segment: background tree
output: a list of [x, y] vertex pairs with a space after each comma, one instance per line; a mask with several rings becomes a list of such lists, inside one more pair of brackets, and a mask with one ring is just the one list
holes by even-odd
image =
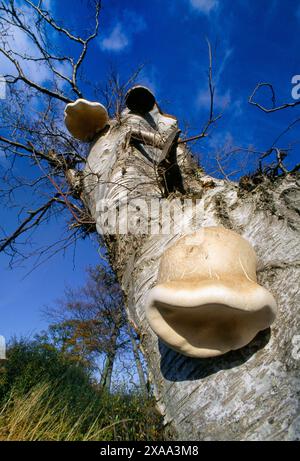
[[90, 369], [79, 362], [75, 363], [58, 349], [47, 342], [41, 336], [32, 340], [19, 340], [10, 341], [7, 352], [8, 358], [0, 367], [0, 441], [15, 440], [31, 441], [36, 440], [62, 440], [71, 441], [86, 440], [160, 440], [162, 436], [160, 418], [155, 411], [152, 398], [146, 398], [137, 392], [126, 392], [120, 389], [113, 394], [109, 394], [96, 386]]
[[114, 365], [117, 358], [122, 359], [123, 354], [128, 362], [128, 353], [133, 356], [140, 383], [141, 392], [146, 392], [146, 381], [140, 355], [138, 341], [131, 327], [128, 323], [124, 305], [123, 295], [115, 275], [109, 267], [98, 266], [94, 268], [89, 267], [87, 271], [88, 278], [86, 283], [83, 287], [75, 289], [67, 288], [64, 297], [57, 301], [57, 305], [46, 309], [47, 318], [54, 323], [50, 324], [48, 336], [50, 341], [67, 356], [88, 366], [100, 375], [100, 386], [110, 390]]
[[[19, 238], [65, 208], [70, 216], [68, 237], [54, 244], [56, 249], [67, 246], [78, 237], [94, 231], [100, 190], [110, 199], [123, 194], [125, 186], [130, 198], [160, 199], [166, 196], [170, 202], [174, 197], [199, 199], [202, 213], [196, 227], [208, 225], [222, 225], [244, 235], [254, 246], [259, 258], [259, 279], [277, 298], [280, 313], [272, 331], [262, 333], [247, 347], [218, 358], [205, 360], [190, 359], [177, 354], [158, 342], [145, 320], [144, 307], [147, 292], [155, 284], [161, 255], [168, 244], [180, 235], [123, 235], [113, 234], [104, 236], [110, 262], [124, 291], [128, 313], [141, 340], [160, 411], [180, 439], [292, 439], [299, 437], [298, 398], [298, 358], [293, 352], [293, 341], [299, 330], [299, 294], [297, 288], [299, 277], [299, 186], [298, 167], [286, 168], [283, 163], [282, 150], [277, 142], [262, 155], [275, 154], [277, 163], [241, 179], [239, 183], [207, 176], [195, 163], [186, 147], [186, 142], [205, 138], [216, 120], [213, 103], [215, 92], [212, 71], [211, 51], [208, 81], [211, 101], [208, 119], [198, 136], [180, 140], [178, 131], [174, 132], [171, 144], [161, 143], [159, 159], [152, 143], [144, 139], [136, 140], [132, 134], [132, 121], [125, 117], [111, 121], [110, 130], [95, 142], [89, 154], [65, 132], [62, 122], [63, 104], [82, 95], [79, 72], [90, 42], [97, 36], [100, 3], [95, 4], [96, 27], [87, 38], [81, 38], [60, 25], [41, 4], [25, 0], [29, 14], [21, 13], [14, 0], [1, 4], [0, 17], [2, 30], [0, 51], [12, 65], [12, 73], [5, 76], [9, 86], [9, 103], [3, 111], [1, 145], [12, 164], [5, 173], [6, 188], [3, 192], [8, 199], [14, 190], [31, 188], [37, 200], [36, 207], [24, 208], [18, 228], [2, 238], [0, 250], [8, 252], [15, 261], [23, 254]], [[16, 55], [9, 43], [10, 26], [23, 29], [38, 50], [35, 56]], [[66, 41], [77, 44], [81, 50], [79, 58], [67, 58], [53, 50], [47, 35], [50, 30], [61, 35]], [[52, 71], [52, 79], [45, 87], [27, 77], [23, 61], [37, 60]], [[12, 166], [31, 160], [34, 166], [31, 180], [16, 177]], [[144, 118], [140, 123], [158, 140], [159, 128], [152, 128]], [[72, 79], [58, 69], [62, 61], [72, 67]], [[105, 150], [109, 147], [110, 155], [105, 157]], [[37, 110], [28, 110], [29, 104]]]

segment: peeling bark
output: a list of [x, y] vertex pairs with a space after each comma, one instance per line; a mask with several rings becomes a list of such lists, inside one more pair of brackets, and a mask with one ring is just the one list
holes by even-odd
[[[248, 346], [220, 357], [209, 359], [191, 359], [178, 354], [160, 342], [150, 328], [145, 318], [144, 308], [147, 292], [155, 285], [160, 258], [165, 249], [181, 236], [181, 230], [170, 235], [106, 235], [105, 239], [112, 264], [126, 296], [129, 317], [141, 335], [143, 350], [148, 364], [158, 406], [165, 419], [178, 440], [294, 440], [300, 438], [300, 423], [299, 400], [300, 385], [299, 366], [300, 354], [295, 352], [295, 336], [300, 333], [299, 323], [300, 213], [299, 179], [294, 175], [281, 176], [272, 182], [266, 179], [254, 189], [246, 190], [236, 183], [215, 179], [205, 175], [195, 164], [183, 144], [179, 144], [176, 151], [176, 162], [182, 187], [175, 186], [167, 199], [178, 208], [178, 198], [190, 198], [191, 215], [183, 217], [191, 232], [202, 226], [223, 226], [235, 231], [244, 237], [254, 246], [259, 260], [258, 281], [273, 293], [278, 303], [279, 314], [271, 329], [260, 333]], [[130, 132], [134, 130], [150, 132], [155, 137], [167, 139], [177, 126], [176, 120], [162, 114], [156, 108], [144, 117], [125, 112], [121, 124], [113, 123], [107, 133], [93, 143], [84, 175], [84, 192], [85, 202], [94, 218], [98, 218], [97, 205], [101, 199], [142, 198], [149, 203], [152, 198], [162, 198], [164, 192], [161, 186], [158, 164], [162, 149], [139, 142], [130, 143]]]

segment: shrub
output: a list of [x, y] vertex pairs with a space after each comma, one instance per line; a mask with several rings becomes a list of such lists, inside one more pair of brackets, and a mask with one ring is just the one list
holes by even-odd
[[81, 364], [68, 361], [54, 348], [36, 341], [25, 341], [14, 342], [8, 349], [8, 359], [2, 369], [0, 383], [0, 396], [1, 400], [0, 417], [0, 440], [102, 440], [106, 441], [119, 440], [155, 440], [162, 439], [161, 419], [156, 413], [152, 399], [138, 393], [119, 390], [111, 394], [105, 391], [99, 391], [88, 371]]

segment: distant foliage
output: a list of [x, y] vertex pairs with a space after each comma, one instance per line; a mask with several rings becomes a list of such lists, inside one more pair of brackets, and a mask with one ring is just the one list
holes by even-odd
[[90, 377], [83, 365], [76, 365], [69, 361], [56, 349], [48, 344], [39, 342], [35, 340], [31, 341], [22, 340], [15, 341], [9, 346], [7, 354], [7, 360], [2, 369], [0, 377], [0, 398], [4, 397], [10, 392], [12, 388], [22, 394], [26, 393], [36, 385], [42, 381], [55, 382], [65, 389], [65, 393], [70, 392], [70, 395], [75, 395], [80, 388], [90, 386]]
[[93, 381], [86, 368], [80, 364], [68, 361], [55, 349], [37, 341], [19, 341], [12, 344], [8, 351], [8, 361], [1, 367], [0, 376], [0, 440], [158, 440], [162, 439], [161, 419], [156, 413], [152, 399], [148, 399], [136, 392], [128, 394], [120, 390], [111, 395], [104, 390], [100, 391]]
[[[123, 294], [115, 274], [110, 267], [99, 266], [87, 268], [87, 278], [83, 286], [75, 288], [66, 288], [64, 296], [53, 305], [46, 308], [45, 313], [51, 323], [47, 331], [38, 336], [38, 340], [52, 345], [66, 357], [74, 362], [78, 362], [92, 370], [97, 374], [100, 385], [108, 390], [119, 381], [120, 376], [125, 377], [125, 382], [142, 387], [147, 394], [147, 379], [139, 346], [139, 338], [128, 322], [124, 304]], [[120, 375], [118, 365], [122, 368]], [[133, 378], [135, 373], [139, 380]]]

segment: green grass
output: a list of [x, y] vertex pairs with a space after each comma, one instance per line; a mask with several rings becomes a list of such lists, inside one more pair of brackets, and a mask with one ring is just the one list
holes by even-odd
[[79, 364], [72, 363], [54, 349], [36, 342], [21, 341], [13, 343], [8, 352], [8, 358], [5, 363], [0, 366], [0, 440], [37, 441], [41, 440], [60, 441], [129, 441], [133, 440], [142, 441], [162, 440], [162, 422], [155, 409], [154, 399], [134, 391], [130, 391], [120, 388], [112, 393], [99, 389], [88, 370]]
[[160, 419], [156, 414], [151, 400], [144, 399], [139, 395], [102, 395], [78, 414], [78, 408], [74, 407], [57, 393], [59, 386], [55, 389], [51, 383], [38, 384], [25, 395], [20, 394], [17, 389], [13, 389], [6, 401], [4, 401], [0, 410], [0, 440], [38, 441], [43, 440], [57, 441], [61, 440], [66, 441], [106, 441], [119, 440], [123, 441], [138, 440], [162, 440]]

